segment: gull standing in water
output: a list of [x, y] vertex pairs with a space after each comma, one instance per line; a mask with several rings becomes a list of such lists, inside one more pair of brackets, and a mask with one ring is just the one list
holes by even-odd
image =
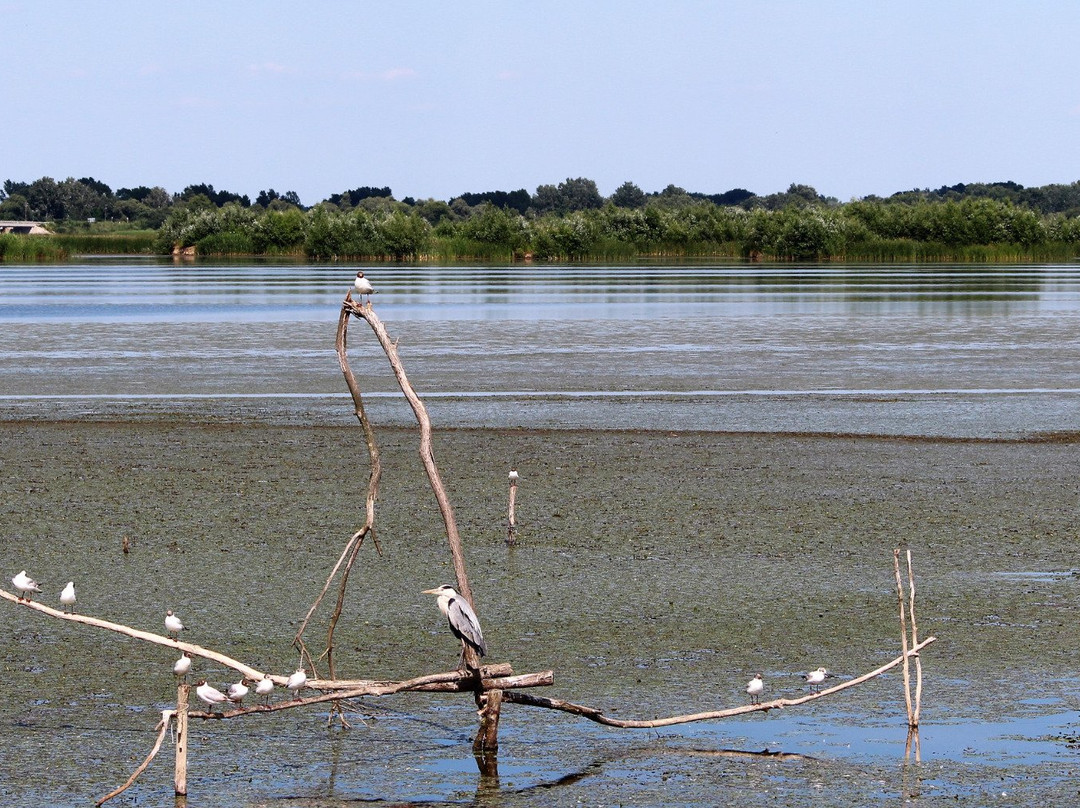
[[196, 690], [197, 696], [209, 706], [212, 713], [214, 705], [228, 701], [228, 697], [223, 693], [215, 688], [207, 684], [205, 680], [201, 680], [198, 684]]
[[307, 679], [307, 675], [303, 668], [301, 668], [289, 676], [286, 684], [286, 688], [294, 693], [297, 699], [299, 699], [298, 691], [306, 685]]
[[756, 704], [760, 703], [760, 699], [764, 686], [763, 677], [761, 673], [757, 673], [748, 683], [746, 689], [746, 693], [750, 696], [751, 704]]
[[37, 582], [26, 574], [26, 570], [23, 570], [11, 579], [15, 589], [20, 592], [19, 599], [32, 600], [32, 593], [42, 591]]
[[242, 704], [244, 697], [249, 693], [249, 688], [244, 684], [244, 680], [242, 679], [237, 683], [232, 684], [228, 687], [227, 696], [230, 701], [236, 704]]
[[185, 651], [181, 657], [177, 659], [173, 666], [173, 673], [182, 680], [190, 670], [192, 665], [192, 659]]
[[70, 612], [74, 613], [74, 608], [76, 601], [75, 589], [73, 582], [69, 581], [61, 593], [59, 599], [61, 604], [66, 607], [70, 607]]
[[264, 702], [268, 704], [270, 695], [274, 688], [274, 684], [272, 680], [269, 676], [264, 674], [263, 678], [256, 684], [256, 694], [264, 697]]
[[424, 590], [424, 594], [433, 594], [438, 596], [437, 606], [447, 618], [452, 632], [462, 642], [462, 663], [464, 663], [466, 647], [472, 647], [481, 658], [487, 654], [487, 648], [477, 616], [468, 602], [448, 584], [432, 589]]
[[170, 610], [168, 610], [164, 622], [166, 630], [169, 634], [173, 635], [174, 639], [178, 638], [179, 632], [184, 630], [184, 627], [180, 619]]
[[816, 688], [820, 689], [820, 685], [825, 681], [825, 679], [832, 676], [824, 666], [803, 675], [804, 680], [809, 684], [812, 693]]
[[368, 298], [368, 302], [370, 302], [370, 295], [375, 292], [374, 288], [370, 281], [365, 277], [363, 271], [358, 271], [353, 286], [353, 291], [362, 299], [365, 294]]

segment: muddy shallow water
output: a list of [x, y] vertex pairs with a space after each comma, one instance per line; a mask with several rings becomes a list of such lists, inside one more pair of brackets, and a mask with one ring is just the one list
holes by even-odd
[[[637, 718], [740, 705], [746, 678], [762, 670], [770, 695], [802, 693], [801, 671], [824, 665], [844, 676], [866, 672], [899, 653], [890, 552], [900, 544], [915, 553], [922, 632], [940, 638], [927, 652], [921, 765], [902, 765], [906, 732], [900, 675], [783, 714], [651, 731], [612, 730], [565, 716], [510, 705], [504, 713], [499, 782], [480, 778], [468, 750], [474, 719], [468, 698], [421, 696], [367, 700], [370, 717], [350, 732], [328, 731], [319, 713], [289, 712], [192, 730], [191, 805], [330, 805], [372, 799], [499, 804], [688, 804], [705, 802], [858, 804], [912, 794], [1002, 805], [1075, 794], [1078, 622], [1076, 531], [1078, 444], [1071, 441], [964, 441], [616, 431], [441, 430], [435, 446], [467, 545], [470, 575], [494, 658], [522, 672], [555, 668], [556, 684], [544, 692]], [[0, 422], [4, 535], [0, 569], [28, 568], [44, 582], [47, 603], [70, 578], [80, 589], [79, 611], [158, 631], [166, 607], [181, 612], [194, 640], [284, 673], [296, 663], [290, 636], [357, 521], [367, 469], [357, 426], [156, 422]], [[172, 693], [171, 653], [48, 619], [3, 601], [5, 642], [0, 651], [0, 797], [47, 804], [84, 804], [122, 782], [152, 744], [153, 726]], [[453, 666], [454, 645], [424, 588], [452, 578], [438, 516], [415, 450], [413, 430], [381, 430], [385, 469], [378, 516], [384, 555], [362, 552], [339, 631], [338, 665], [355, 676], [397, 678]], [[171, 803], [171, 753], [166, 749], [130, 793], [141, 804]], [[504, 544], [506, 469], [519, 468], [519, 546]], [[767, 748], [806, 756], [791, 760], [720, 756], [719, 751]], [[199, 662], [200, 672], [225, 685], [227, 672]]]

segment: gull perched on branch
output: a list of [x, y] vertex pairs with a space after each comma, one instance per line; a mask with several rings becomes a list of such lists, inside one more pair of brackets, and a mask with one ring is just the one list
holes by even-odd
[[244, 698], [248, 694], [249, 688], [244, 683], [243, 678], [239, 682], [232, 684], [228, 687], [227, 696], [230, 701], [237, 704], [241, 704]]
[[228, 697], [222, 692], [208, 684], [202, 679], [198, 684], [196, 690], [197, 696], [209, 706], [212, 712], [214, 705], [228, 701]]
[[274, 682], [270, 677], [264, 674], [263, 678], [256, 684], [256, 694], [264, 697], [265, 702], [269, 703], [269, 697], [274, 688]]
[[164, 621], [165, 628], [167, 632], [175, 637], [184, 629], [184, 627], [180, 619], [170, 610], [168, 610]]
[[286, 688], [294, 693], [297, 698], [299, 698], [298, 692], [306, 685], [307, 679], [307, 675], [303, 668], [302, 667], [288, 677], [286, 684]]
[[452, 632], [462, 643], [463, 658], [466, 647], [472, 647], [482, 658], [488, 651], [477, 616], [468, 602], [448, 584], [432, 589], [424, 590], [425, 594], [438, 595], [438, 608], [447, 618]]
[[66, 607], [70, 607], [71, 613], [74, 613], [74, 608], [76, 601], [76, 596], [73, 582], [69, 581], [60, 594], [59, 599], [61, 604]]
[[37, 582], [26, 574], [26, 570], [23, 570], [11, 579], [14, 586], [20, 593], [19, 598], [28, 600], [32, 600], [32, 593], [42, 591]]
[[374, 288], [370, 281], [364, 275], [363, 271], [358, 271], [353, 286], [353, 291], [362, 299], [366, 294], [370, 303], [370, 295], [375, 292]]

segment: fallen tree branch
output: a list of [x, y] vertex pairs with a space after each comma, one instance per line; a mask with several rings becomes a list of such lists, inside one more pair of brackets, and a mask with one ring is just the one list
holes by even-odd
[[156, 728], [158, 732], [155, 744], [146, 759], [138, 766], [125, 783], [113, 791], [96, 801], [95, 805], [99, 806], [122, 793], [130, 787], [149, 765], [159, 751], [170, 723], [175, 713], [175, 710], [163, 710], [161, 719]]
[[580, 716], [604, 725], [620, 728], [653, 728], [702, 721], [723, 719], [755, 712], [800, 705], [850, 688], [876, 677], [901, 664], [910, 657], [916, 656], [920, 650], [935, 641], [936, 637], [931, 636], [897, 658], [873, 671], [827, 689], [814, 692], [796, 699], [782, 698], [758, 704], [749, 704], [734, 708], [648, 720], [617, 719], [606, 715], [598, 709], [561, 700], [511, 691], [504, 693], [503, 701], [536, 707], [557, 710]]

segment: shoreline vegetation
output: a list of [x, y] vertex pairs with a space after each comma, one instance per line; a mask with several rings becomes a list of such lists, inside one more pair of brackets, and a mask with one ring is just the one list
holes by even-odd
[[[627, 182], [610, 197], [600, 197], [592, 180], [569, 179], [557, 186], [540, 186], [534, 196], [523, 191], [463, 195], [447, 202], [393, 198], [390, 189], [359, 188], [304, 209], [295, 193], [263, 192], [254, 206], [244, 197], [196, 185], [171, 198], [163, 189], [147, 189], [141, 200], [92, 180], [68, 180], [56, 185], [94, 183], [100, 208], [62, 207], [67, 215], [41, 216], [53, 234], [32, 236], [0, 233], [0, 261], [62, 261], [78, 255], [167, 255], [223, 257], [288, 257], [307, 260], [475, 262], [488, 263], [634, 260], [642, 258], [713, 258], [757, 261], [934, 262], [998, 263], [1064, 261], [1080, 257], [1080, 183], [1027, 189], [1013, 183], [957, 186], [842, 202], [821, 196], [812, 187], [792, 185], [786, 193], [760, 197], [741, 189], [710, 196], [672, 187], [649, 195]], [[32, 185], [7, 181], [0, 202], [0, 219], [57, 210], [30, 200]], [[107, 195], [119, 199], [113, 209], [105, 205]], [[104, 216], [74, 217], [93, 209]]]

